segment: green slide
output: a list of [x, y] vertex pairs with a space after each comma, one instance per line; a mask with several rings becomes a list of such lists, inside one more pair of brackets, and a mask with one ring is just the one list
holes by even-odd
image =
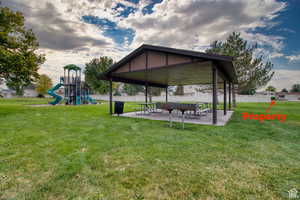
[[48, 103], [54, 105], [55, 105], [59, 103], [59, 102], [64, 98], [60, 96], [55, 93], [56, 90], [60, 88], [63, 84], [59, 83], [58, 84], [53, 87], [54, 88], [49, 89], [47, 93], [51, 96], [53, 96], [55, 98], [54, 101]]

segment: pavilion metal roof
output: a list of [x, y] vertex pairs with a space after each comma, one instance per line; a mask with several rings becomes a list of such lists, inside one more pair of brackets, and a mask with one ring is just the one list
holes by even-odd
[[[160, 46], [156, 46], [144, 44], [126, 56], [118, 62], [112, 65], [107, 71], [103, 73], [103, 77], [100, 79], [111, 79], [115, 81], [130, 83], [145, 85], [146, 83], [151, 86], [164, 87], [171, 85], [208, 84], [211, 83], [211, 67], [216, 66], [222, 79], [233, 83], [237, 83], [236, 73], [233, 64], [232, 65], [233, 58], [229, 56], [211, 54], [195, 51], [172, 48]], [[159, 67], [134, 70], [119, 72], [121, 68], [139, 56], [148, 52], [158, 53], [162, 55], [166, 55], [167, 60], [169, 55], [180, 56], [192, 59], [188, 62], [184, 62], [171, 65], [167, 64]], [[145, 62], [148, 63], [148, 56]]]

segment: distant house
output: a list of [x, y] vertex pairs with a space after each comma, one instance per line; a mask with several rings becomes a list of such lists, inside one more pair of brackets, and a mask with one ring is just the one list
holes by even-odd
[[[184, 86], [184, 94], [189, 96], [202, 95], [204, 93], [211, 93], [212, 89], [211, 85], [187, 85], [189, 86]], [[221, 90], [217, 92], [222, 93], [223, 93], [223, 90]]]
[[[0, 95], [5, 98], [12, 98], [16, 96], [16, 94], [14, 90], [9, 89], [6, 85], [7, 84], [1, 84], [0, 87]], [[22, 96], [27, 97], [37, 97], [38, 94], [37, 93], [35, 90], [35, 86], [34, 85], [31, 85], [27, 86], [24, 90], [24, 95]]]
[[37, 97], [38, 93], [36, 91], [36, 86], [33, 84], [31, 84], [27, 86], [24, 90], [24, 95], [22, 96], [27, 97]]
[[261, 95], [275, 95], [276, 93], [277, 92], [267, 91], [260, 91], [256, 92], [256, 94]]
[[281, 100], [291, 101], [295, 101], [300, 100], [300, 92], [291, 92], [287, 93], [283, 92], [277, 92], [275, 96], [276, 96], [276, 99]]
[[6, 98], [13, 98], [11, 97], [15, 96], [15, 92], [13, 90], [7, 89], [0, 89], [0, 93], [1, 97]]
[[25, 89], [24, 91], [24, 95], [22, 96], [27, 97], [37, 97], [38, 94], [37, 93], [35, 89]]
[[0, 96], [6, 98], [10, 98], [14, 96], [15, 95], [14, 91], [9, 89], [6, 85], [7, 84], [2, 83], [4, 84], [0, 84]]

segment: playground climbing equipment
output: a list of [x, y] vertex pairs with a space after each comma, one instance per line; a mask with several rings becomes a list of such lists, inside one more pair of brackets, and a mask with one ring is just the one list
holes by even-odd
[[[91, 103], [92, 104], [96, 104], [97, 102], [89, 96], [90, 94], [90, 89], [81, 80], [81, 68], [73, 64], [68, 65], [64, 66], [64, 76], [60, 77], [60, 83], [56, 84], [54, 87], [49, 90], [48, 89], [48, 94], [54, 98], [53, 102], [49, 102], [49, 104], [55, 105], [63, 101], [64, 101], [66, 105], [76, 105], [87, 104]], [[54, 91], [57, 91], [60, 87], [64, 87], [64, 97], [63, 97], [59, 95]]]

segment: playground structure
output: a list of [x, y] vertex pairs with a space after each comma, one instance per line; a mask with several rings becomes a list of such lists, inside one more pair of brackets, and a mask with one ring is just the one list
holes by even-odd
[[[47, 92], [49, 95], [54, 97], [53, 101], [49, 102], [49, 104], [55, 105], [63, 101], [64, 99], [65, 104], [68, 105], [76, 105], [87, 104], [91, 103], [92, 104], [96, 104], [97, 102], [89, 96], [90, 92], [89, 88], [81, 81], [81, 68], [73, 64], [69, 64], [71, 65], [66, 65], [64, 68], [64, 76], [60, 78], [60, 83], [57, 84]], [[64, 97], [63, 97], [59, 95], [55, 92], [57, 90], [62, 87], [64, 87]]]

